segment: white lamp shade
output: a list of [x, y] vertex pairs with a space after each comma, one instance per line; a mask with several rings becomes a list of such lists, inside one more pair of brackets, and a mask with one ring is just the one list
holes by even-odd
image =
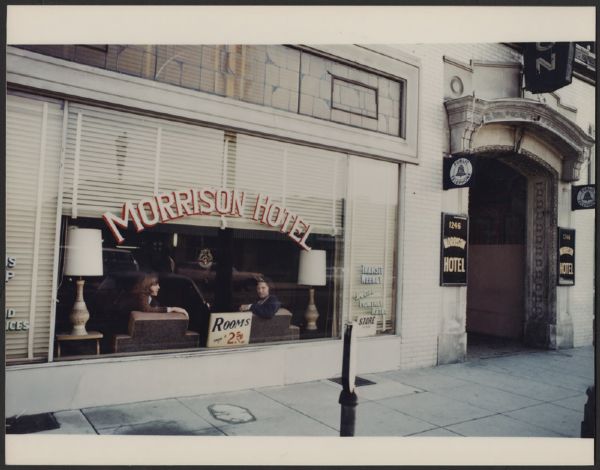
[[326, 285], [326, 250], [311, 250], [309, 251], [301, 251], [300, 254], [298, 280], [298, 284], [310, 286], [322, 286]]
[[95, 229], [83, 229], [75, 227], [69, 227], [67, 237], [65, 256], [65, 265], [64, 274], [71, 276], [99, 276], [103, 275], [102, 245], [102, 237], [101, 230]]

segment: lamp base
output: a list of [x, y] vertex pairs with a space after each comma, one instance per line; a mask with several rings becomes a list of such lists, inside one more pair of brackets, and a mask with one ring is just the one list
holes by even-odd
[[309, 288], [309, 303], [305, 312], [305, 317], [306, 323], [305, 330], [317, 330], [316, 322], [319, 317], [319, 313], [314, 302], [314, 288]]
[[83, 298], [83, 292], [84, 280], [76, 280], [77, 288], [77, 292], [75, 302], [73, 306], [73, 309], [69, 317], [70, 320], [73, 325], [71, 335], [83, 336], [88, 334], [85, 326], [90, 317], [87, 307]]

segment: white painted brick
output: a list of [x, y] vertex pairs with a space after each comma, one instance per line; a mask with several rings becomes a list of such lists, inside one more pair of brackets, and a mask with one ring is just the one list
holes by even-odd
[[[435, 365], [437, 361], [437, 336], [448, 318], [442, 318], [443, 313], [465, 308], [466, 301], [456, 303], [454, 295], [443, 296], [444, 290], [457, 288], [439, 287], [439, 262], [440, 212], [466, 213], [468, 209], [468, 190], [446, 192], [442, 191], [442, 154], [449, 151], [447, 118], [443, 104], [443, 55], [467, 63], [474, 60], [505, 62], [521, 62], [520, 54], [508, 47], [496, 44], [458, 44], [393, 46], [403, 52], [418, 57], [421, 62], [420, 75], [419, 166], [406, 165], [405, 205], [403, 217], [404, 233], [403, 237], [404, 249], [400, 276], [402, 280], [401, 311], [399, 315], [399, 331], [402, 337], [401, 368], [411, 368]], [[577, 282], [569, 293], [569, 311], [573, 318], [576, 345], [591, 344], [591, 325], [593, 309], [593, 211], [580, 211], [573, 215], [573, 225], [577, 231]], [[585, 130], [595, 120], [594, 88], [575, 79], [572, 85], [561, 90], [561, 95], [578, 106], [577, 123]], [[587, 178], [587, 168], [583, 168], [582, 177]], [[462, 321], [467, 316], [463, 312]]]

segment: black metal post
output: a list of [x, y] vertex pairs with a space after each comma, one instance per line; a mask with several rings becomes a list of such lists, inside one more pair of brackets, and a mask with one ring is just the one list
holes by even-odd
[[349, 392], [343, 389], [340, 395], [339, 400], [341, 407], [340, 437], [354, 436], [355, 430], [356, 407], [358, 403], [356, 392]]
[[344, 336], [343, 358], [342, 369], [342, 384], [343, 388], [340, 394], [339, 401], [341, 408], [340, 437], [354, 436], [355, 429], [356, 407], [358, 403], [357, 395], [354, 391], [355, 384], [354, 369], [351, 356], [352, 336], [352, 332], [353, 324], [348, 324]]

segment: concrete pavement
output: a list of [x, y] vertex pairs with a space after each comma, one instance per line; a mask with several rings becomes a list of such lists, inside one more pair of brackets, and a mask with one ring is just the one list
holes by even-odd
[[[359, 375], [374, 383], [356, 388], [359, 401], [356, 417], [356, 436], [494, 436], [579, 437], [587, 389], [594, 382], [594, 352], [592, 346], [558, 351], [523, 351], [495, 357], [475, 359], [465, 363], [439, 366], [433, 368]], [[269, 387], [233, 392], [64, 411], [54, 413], [61, 428], [38, 433], [45, 434], [180, 435], [235, 436], [339, 436], [340, 407], [338, 403], [341, 386], [329, 379], [280, 387]]]

